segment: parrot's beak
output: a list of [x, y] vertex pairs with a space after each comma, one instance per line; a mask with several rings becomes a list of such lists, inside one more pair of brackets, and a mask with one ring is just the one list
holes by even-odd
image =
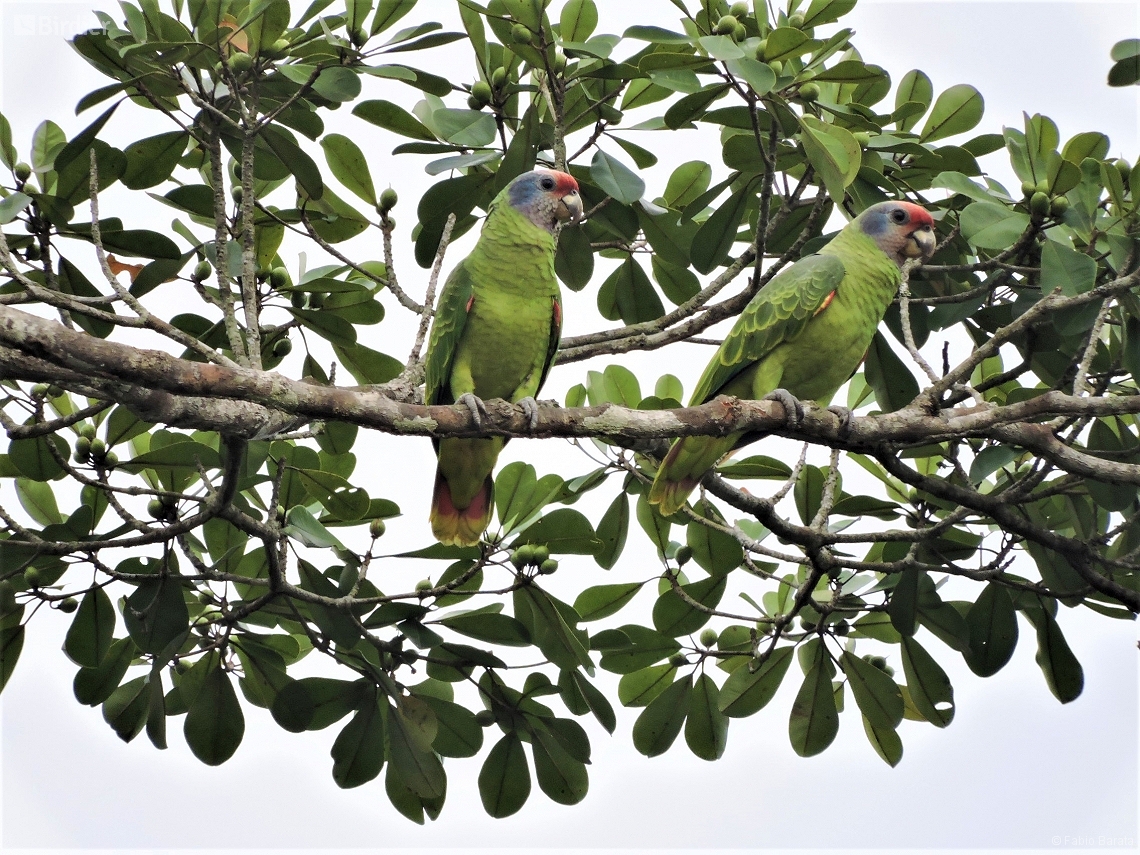
[[906, 258], [919, 258], [924, 261], [928, 260], [932, 255], [936, 246], [936, 239], [933, 231], [930, 226], [925, 225], [910, 234], [903, 248], [902, 253]]
[[561, 197], [555, 212], [556, 218], [560, 221], [576, 224], [582, 219], [583, 211], [583, 203], [580, 195], [577, 190], [572, 190]]

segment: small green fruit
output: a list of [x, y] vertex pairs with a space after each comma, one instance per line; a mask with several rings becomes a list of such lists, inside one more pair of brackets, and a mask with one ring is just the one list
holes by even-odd
[[668, 663], [674, 667], [681, 667], [689, 663], [685, 653], [677, 652], [669, 656]]
[[833, 627], [833, 633], [838, 636], [844, 636], [848, 635], [850, 628], [848, 622], [845, 620], [839, 620]]
[[415, 591], [419, 593], [425, 593], [431, 591], [434, 586], [433, 585], [430, 579], [423, 579], [415, 584]]
[[290, 41], [284, 38], [280, 38], [273, 43], [270, 47], [262, 53], [270, 59], [279, 59], [284, 57], [287, 53], [291, 45]]
[[474, 719], [477, 724], [482, 727], [489, 727], [495, 723], [495, 714], [488, 710], [481, 710], [475, 714]]
[[767, 63], [775, 75], [779, 77], [782, 72], [783, 68], [783, 63], [778, 60], [774, 60]]
[[292, 344], [289, 338], [282, 338], [273, 343], [271, 354], [275, 357], [279, 359], [286, 357], [292, 350]]
[[534, 562], [536, 553], [536, 547], [532, 544], [523, 544], [516, 549], [513, 557], [519, 561], [524, 565], [529, 564]]
[[1038, 217], [1044, 217], [1049, 214], [1050, 206], [1050, 200], [1049, 196], [1046, 192], [1036, 191], [1030, 199], [1029, 206], [1031, 214]]
[[81, 435], [76, 439], [74, 447], [76, 456], [89, 457], [92, 445], [92, 440], [86, 436]]
[[167, 512], [166, 506], [158, 497], [148, 501], [147, 510], [148, 515], [157, 520], [163, 519]]
[[197, 598], [200, 605], [207, 606], [214, 604], [214, 598], [211, 592], [207, 591], [202, 591]]
[[281, 290], [287, 287], [289, 283], [288, 271], [283, 267], [275, 267], [270, 272], [270, 284], [276, 290]]
[[85, 464], [89, 462], [90, 458], [90, 452], [82, 453], [77, 449], [73, 454], [73, 461], [79, 464]]
[[253, 66], [253, 57], [247, 53], [238, 52], [229, 57], [229, 68], [236, 78], [245, 74], [251, 70]]
[[467, 98], [467, 105], [470, 110], [477, 111], [481, 111], [486, 104], [487, 103], [481, 101], [472, 95]]
[[48, 392], [49, 386], [45, 383], [35, 383], [31, 389], [31, 394], [33, 397], [41, 399], [46, 397]]
[[761, 39], [755, 49], [754, 57], [758, 60], [763, 61], [767, 43], [767, 39]]
[[541, 574], [548, 575], [556, 572], [559, 566], [559, 562], [556, 560], [551, 558], [547, 558], [540, 563], [538, 567], [538, 572]]
[[686, 544], [679, 547], [675, 554], [675, 560], [678, 566], [682, 566], [690, 561], [693, 555], [693, 549]]
[[231, 199], [237, 204], [241, 204], [243, 197], [243, 188], [239, 185], [234, 185], [231, 189]]
[[561, 49], [555, 51], [552, 64], [552, 68], [555, 73], [562, 73], [565, 69], [567, 64], [567, 60], [565, 55]]
[[369, 529], [371, 537], [376, 538], [382, 537], [386, 531], [386, 525], [384, 520], [379, 518], [371, 520]]
[[316, 292], [309, 293], [309, 307], [315, 309], [319, 309], [323, 307], [325, 302], [326, 296], [324, 293]]
[[113, 451], [108, 451], [105, 455], [103, 460], [104, 466], [108, 469], [112, 469], [119, 464], [119, 459], [117, 453]]
[[732, 35], [738, 23], [737, 19], [732, 15], [725, 15], [719, 19], [715, 28], [715, 32], [720, 35]]
[[811, 82], [805, 82], [799, 87], [798, 94], [800, 100], [806, 103], [812, 103], [816, 101], [820, 94], [820, 89], [817, 83]]
[[1069, 209], [1070, 205], [1069, 201], [1063, 194], [1052, 198], [1050, 205], [1050, 215], [1054, 217], [1061, 217]]
[[705, 628], [701, 633], [699, 637], [699, 641], [701, 645], [707, 648], [712, 648], [716, 643], [718, 639], [718, 633], [713, 628]]
[[738, 19], [747, 18], [750, 13], [748, 2], [734, 2], [730, 8], [729, 14]]
[[1127, 160], [1120, 158], [1115, 161], [1113, 165], [1114, 165], [1126, 187], [1127, 187], [1132, 167]]
[[743, 24], [738, 22], [731, 35], [734, 42], [739, 43], [745, 40], [748, 36], [747, 29]]
[[31, 176], [33, 171], [31, 166], [25, 162], [18, 162], [13, 169], [14, 174], [17, 180], [22, 182], [26, 181]]
[[95, 438], [96, 434], [96, 430], [93, 424], [87, 422], [83, 422], [78, 427], [78, 432], [79, 436], [86, 438], [90, 440]]
[[1035, 193], [1037, 188], [1035, 183], [1028, 181], [1023, 181], [1021, 185], [1021, 189], [1024, 196], [1027, 199]]
[[550, 552], [548, 546], [544, 544], [537, 544], [532, 546], [533, 554], [531, 561], [535, 564], [540, 564], [550, 558]]
[[396, 191], [389, 187], [381, 192], [379, 203], [379, 207], [382, 213], [392, 210], [396, 205], [398, 201], [398, 195]]
[[522, 45], [531, 44], [533, 40], [533, 35], [529, 29], [521, 23], [517, 23], [512, 27], [511, 36], [514, 43]]
[[298, 308], [304, 308], [307, 301], [307, 296], [306, 292], [299, 290], [293, 290], [290, 294], [290, 302], [293, 307]]
[[807, 632], [811, 632], [816, 630], [817, 626], [814, 622], [808, 621], [807, 619], [800, 617], [799, 622], [801, 629]]
[[865, 146], [870, 142], [871, 134], [865, 131], [856, 131], [851, 134], [861, 146]]
[[1048, 193], [1050, 190], [1050, 185], [1049, 180], [1043, 179], [1035, 185], [1036, 192], [1041, 192]]
[[24, 251], [24, 256], [27, 261], [38, 261], [42, 256], [42, 251], [38, 243], [31, 243]]
[[90, 453], [96, 457], [103, 457], [107, 452], [107, 447], [105, 442], [102, 439], [96, 438], [90, 441]]
[[363, 28], [357, 27], [350, 32], [350, 39], [353, 45], [357, 47], [363, 46], [368, 41], [368, 35]]
[[184, 674], [190, 670], [193, 664], [183, 659], [180, 659], [175, 662], [174, 667], [175, 671], [180, 675]]
[[803, 14], [798, 12], [788, 16], [787, 25], [790, 27], [798, 29], [804, 25], [805, 19]]
[[52, 399], [57, 398], [64, 394], [63, 389], [55, 384], [50, 384], [47, 389], [47, 397]]
[[492, 99], [493, 93], [491, 86], [486, 81], [480, 80], [473, 84], [471, 91], [471, 96], [483, 105], [489, 104]]
[[39, 570], [35, 567], [30, 567], [24, 570], [24, 580], [26, 585], [32, 589], [38, 589], [42, 583], [42, 578]]
[[886, 670], [887, 666], [887, 661], [884, 657], [876, 655], [867, 655], [862, 657], [872, 666], [880, 670]]
[[203, 259], [196, 264], [191, 278], [196, 282], [201, 282], [207, 279], [211, 274], [213, 268], [208, 260]]
[[498, 67], [492, 72], [490, 80], [491, 84], [494, 88], [500, 88], [506, 83], [508, 75], [506, 67]]
[[66, 613], [73, 613], [78, 609], [79, 603], [75, 598], [70, 597], [57, 603], [57, 607], [59, 611]]

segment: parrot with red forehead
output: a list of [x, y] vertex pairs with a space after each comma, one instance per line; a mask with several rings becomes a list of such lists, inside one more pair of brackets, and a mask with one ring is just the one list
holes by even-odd
[[[800, 417], [799, 398], [825, 405], [858, 368], [900, 284], [902, 265], [910, 259], [928, 260], [935, 248], [932, 216], [920, 206], [902, 200], [873, 204], [856, 217], [816, 254], [803, 258], [773, 278], [748, 304], [706, 368], [692, 396], [690, 406], [698, 406], [722, 394], [745, 399], [774, 399], [783, 403], [793, 423]], [[758, 438], [756, 434], [735, 433], [724, 437], [684, 437], [674, 442], [658, 471], [648, 497], [666, 517], [679, 511], [706, 472], [731, 450]]]
[[[558, 223], [579, 221], [583, 208], [576, 179], [563, 172], [539, 169], [515, 177], [492, 201], [477, 244], [449, 275], [436, 308], [425, 363], [425, 403], [430, 404], [464, 403], [479, 423], [485, 399], [500, 398], [521, 405], [534, 426], [538, 420], [535, 397], [546, 379], [559, 343], [562, 318], [560, 291], [555, 275], [555, 234]], [[430, 517], [434, 535], [442, 544], [468, 546], [478, 544], [491, 519], [493, 508], [493, 469], [506, 438], [446, 438], [434, 441], [438, 461]]]

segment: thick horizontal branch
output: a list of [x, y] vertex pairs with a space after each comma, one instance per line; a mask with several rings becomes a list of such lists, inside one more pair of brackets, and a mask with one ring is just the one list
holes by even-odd
[[98, 391], [100, 397], [127, 406], [147, 421], [248, 437], [270, 434], [312, 420], [339, 420], [388, 433], [436, 437], [495, 435], [515, 437], [608, 437], [618, 445], [689, 435], [721, 436], [740, 431], [777, 434], [855, 451], [880, 449], [884, 444], [920, 444], [960, 437], [987, 437], [1019, 446], [1045, 457], [1062, 469], [1110, 482], [1140, 484], [1140, 466], [1101, 460], [1063, 445], [1045, 425], [1025, 424], [1062, 415], [1105, 416], [1140, 413], [1140, 396], [1079, 397], [1053, 391], [1009, 406], [954, 408], [930, 414], [916, 408], [852, 419], [844, 431], [837, 416], [827, 411], [809, 407], [800, 427], [789, 431], [781, 404], [722, 397], [701, 406], [669, 410], [636, 410], [614, 405], [578, 408], [541, 407], [534, 430], [522, 408], [502, 401], [488, 402], [488, 415], [478, 426], [465, 406], [422, 406], [384, 387], [329, 387], [293, 380], [276, 373], [188, 361], [163, 353], [99, 339], [13, 308], [0, 306], [0, 370], [5, 378], [78, 384]]

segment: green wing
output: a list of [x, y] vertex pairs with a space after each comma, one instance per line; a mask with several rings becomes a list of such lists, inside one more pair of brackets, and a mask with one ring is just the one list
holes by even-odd
[[772, 279], [751, 301], [740, 316], [699, 380], [690, 402], [691, 407], [713, 399], [728, 382], [751, 365], [761, 360], [780, 344], [794, 340], [803, 330], [816, 312], [826, 305], [828, 298], [838, 287], [845, 274], [843, 262], [836, 255], [813, 255], [801, 260]]
[[559, 346], [562, 323], [562, 304], [559, 296], [554, 296], [552, 300], [553, 306], [547, 352], [538, 387], [535, 392], [535, 397], [543, 386], [553, 364]]
[[432, 325], [425, 364], [425, 404], [451, 403], [450, 382], [455, 354], [469, 315], [470, 306], [474, 293], [474, 285], [464, 259], [450, 274], [440, 295]]

